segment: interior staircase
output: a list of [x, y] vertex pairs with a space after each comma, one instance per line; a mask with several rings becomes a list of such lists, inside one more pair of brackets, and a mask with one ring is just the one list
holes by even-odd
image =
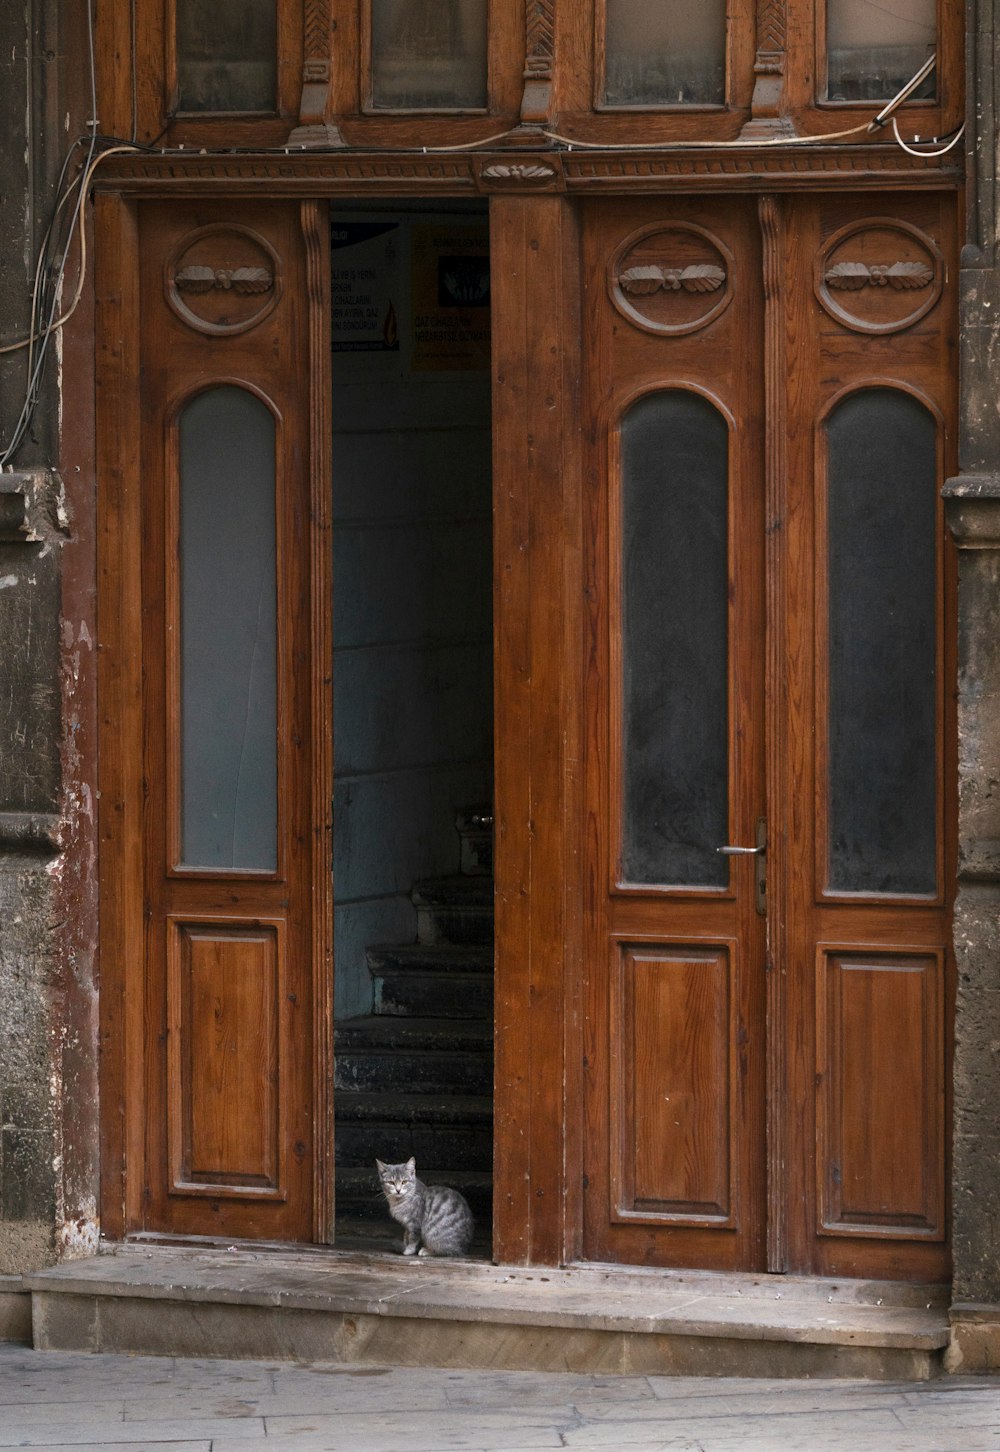
[[462, 869], [458, 875], [416, 883], [411, 893], [417, 917], [417, 942], [405, 945], [373, 946], [366, 952], [373, 990], [372, 1013], [342, 1021], [335, 1028], [336, 1245], [341, 1249], [388, 1248], [401, 1240], [401, 1229], [389, 1218], [373, 1161], [398, 1163], [414, 1155], [419, 1176], [428, 1183], [444, 1183], [463, 1191], [477, 1220], [473, 1254], [489, 1255], [491, 1243], [493, 1074], [493, 920], [492, 817], [486, 808], [458, 814]]

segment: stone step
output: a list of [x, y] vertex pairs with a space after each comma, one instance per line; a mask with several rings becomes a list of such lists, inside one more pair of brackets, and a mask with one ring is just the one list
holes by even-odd
[[[382, 1222], [357, 1217], [337, 1214], [335, 1236], [337, 1252], [352, 1251], [373, 1255], [401, 1255], [401, 1228], [387, 1216]], [[491, 1225], [489, 1219], [476, 1219], [470, 1256], [489, 1261], [491, 1248]]]
[[469, 1169], [488, 1171], [492, 1168], [493, 1104], [489, 1096], [458, 1095], [388, 1094], [345, 1091], [337, 1095], [335, 1108], [337, 1166], [371, 1166], [376, 1157], [393, 1164], [414, 1156], [419, 1168], [458, 1163]]
[[457, 876], [430, 880], [414, 885], [411, 895], [417, 914], [417, 935], [419, 944], [492, 944], [494, 935], [493, 877]]
[[493, 1012], [493, 955], [491, 946], [414, 945], [368, 948], [368, 965], [373, 981], [375, 1015], [456, 1018], [489, 1020]]
[[339, 1021], [335, 1030], [335, 1053], [354, 1050], [413, 1051], [492, 1052], [493, 1026], [489, 1020], [453, 1019], [434, 1017], [404, 1017], [373, 1015], [362, 1015]]
[[643, 1375], [866, 1378], [893, 1381], [924, 1379], [940, 1372], [948, 1334], [947, 1291], [862, 1281], [641, 1270], [604, 1266], [494, 1266], [473, 1258], [442, 1260], [225, 1243], [178, 1247], [147, 1239], [24, 1277], [33, 1298], [33, 1337], [37, 1349], [336, 1362], [348, 1364], [547, 1370]]
[[[357, 1220], [373, 1220], [390, 1219], [380, 1186], [376, 1169], [373, 1163], [370, 1168], [363, 1166], [338, 1168], [336, 1175], [336, 1206], [338, 1217], [343, 1214]], [[447, 1185], [460, 1191], [467, 1199], [477, 1223], [490, 1218], [492, 1211], [492, 1175], [489, 1170], [421, 1168], [418, 1160], [417, 1171], [424, 1183]]]

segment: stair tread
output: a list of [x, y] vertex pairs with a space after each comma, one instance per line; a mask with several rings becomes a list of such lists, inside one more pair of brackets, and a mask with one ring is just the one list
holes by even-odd
[[381, 1122], [410, 1121], [416, 1119], [423, 1123], [462, 1123], [480, 1120], [485, 1123], [492, 1123], [493, 1105], [491, 1095], [439, 1094], [396, 1094], [367, 1091], [342, 1090], [337, 1100], [336, 1113], [339, 1120]]
[[403, 945], [379, 945], [367, 947], [366, 954], [371, 969], [388, 966], [397, 971], [418, 971], [471, 974], [492, 976], [494, 960], [492, 945], [468, 944], [464, 945], [448, 944], [437, 945], [415, 943]]
[[488, 1019], [425, 1018], [370, 1014], [341, 1021], [335, 1028], [335, 1053], [368, 1052], [396, 1047], [409, 1051], [482, 1053], [492, 1047], [493, 1025]]

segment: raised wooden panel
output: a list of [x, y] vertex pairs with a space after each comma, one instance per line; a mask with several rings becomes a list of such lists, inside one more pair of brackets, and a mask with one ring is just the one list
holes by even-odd
[[818, 953], [817, 1001], [818, 1163], [821, 1233], [942, 1239], [944, 1220], [942, 958], [937, 952], [869, 953], [821, 946]]
[[189, 1195], [199, 1189], [217, 1196], [248, 1195], [283, 1198], [284, 1129], [283, 1060], [284, 947], [281, 923], [192, 922], [168, 920], [168, 1108], [171, 1186]]
[[617, 1218], [730, 1221], [733, 1148], [733, 1024], [731, 974], [736, 944], [721, 945], [617, 946], [616, 996], [611, 1012], [612, 1054], [618, 1062], [612, 1081], [612, 1217]]

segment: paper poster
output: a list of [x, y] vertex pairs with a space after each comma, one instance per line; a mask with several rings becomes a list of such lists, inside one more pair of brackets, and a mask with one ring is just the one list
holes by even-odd
[[402, 304], [400, 285], [406, 238], [403, 224], [397, 219], [373, 220], [334, 220], [331, 229], [332, 265], [331, 288], [332, 310], [332, 348], [334, 353], [372, 354], [377, 355], [398, 354], [400, 349], [399, 311]]
[[413, 329], [411, 366], [414, 371], [446, 371], [490, 368], [490, 282], [487, 224], [443, 219], [435, 222], [415, 222], [411, 229], [411, 304]]

